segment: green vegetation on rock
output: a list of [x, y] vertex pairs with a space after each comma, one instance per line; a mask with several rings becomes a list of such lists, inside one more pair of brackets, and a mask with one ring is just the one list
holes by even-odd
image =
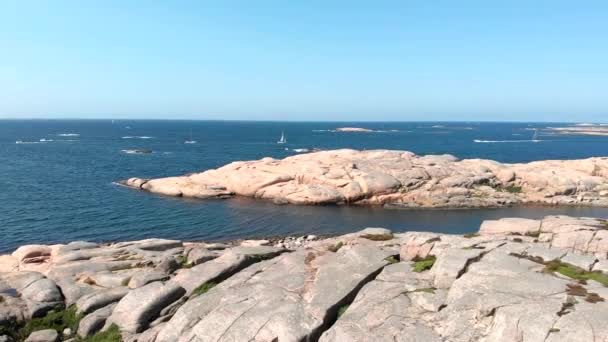
[[390, 263], [391, 264], [397, 263], [400, 261], [394, 256], [390, 256], [384, 259], [384, 260]]
[[341, 306], [338, 310], [337, 317], [338, 319], [346, 312], [350, 305], [345, 305]]
[[175, 259], [177, 263], [178, 263], [180, 268], [189, 268], [193, 267], [193, 265], [187, 262], [187, 257], [184, 255], [180, 255], [175, 258]]
[[361, 237], [369, 240], [376, 241], [385, 241], [393, 239], [394, 237], [392, 233], [388, 233], [390, 234], [369, 234], [361, 235]]
[[608, 274], [605, 274], [599, 271], [587, 271], [579, 267], [566, 263], [562, 262], [558, 260], [553, 260], [545, 263], [545, 271], [552, 273], [556, 272], [573, 279], [581, 280], [585, 281], [590, 280], [594, 280], [604, 285], [604, 286], [608, 286]]
[[431, 269], [434, 264], [436, 260], [436, 256], [427, 256], [426, 258], [422, 259], [414, 260], [414, 264], [412, 270], [415, 272], [422, 272]]
[[426, 243], [429, 244], [427, 243], [437, 242], [441, 241], [441, 238], [439, 237], [433, 237], [435, 238], [431, 238], [424, 242]]
[[468, 239], [480, 236], [480, 234], [476, 233], [466, 233], [468, 234], [464, 234], [463, 237]]
[[538, 238], [540, 236], [541, 232], [540, 229], [539, 231], [527, 232], [526, 231], [525, 236], [530, 237]]
[[59, 307], [49, 312], [44, 317], [35, 318], [20, 326], [14, 324], [9, 326], [0, 326], [0, 335], [6, 335], [10, 336], [17, 341], [24, 341], [32, 332], [41, 330], [52, 329], [57, 331], [61, 335], [64, 329], [70, 328], [72, 332], [76, 332], [80, 321], [84, 316], [81, 314], [77, 314], [77, 309], [74, 304], [66, 309]]
[[340, 241], [341, 242], [339, 242], [332, 246], [328, 247], [328, 250], [334, 253], [336, 253], [342, 246], [343, 248], [344, 243]]
[[118, 342], [122, 341], [121, 335], [118, 325], [112, 324], [106, 331], [100, 332], [92, 336], [84, 338], [77, 338], [76, 341], [81, 342]]
[[522, 187], [521, 186], [509, 185], [508, 186], [500, 187], [496, 187], [495, 189], [500, 192], [517, 193], [521, 193], [522, 189]]
[[213, 282], [209, 282], [201, 285], [194, 289], [192, 293], [193, 296], [198, 296], [204, 294], [210, 290], [217, 285], [217, 284]]

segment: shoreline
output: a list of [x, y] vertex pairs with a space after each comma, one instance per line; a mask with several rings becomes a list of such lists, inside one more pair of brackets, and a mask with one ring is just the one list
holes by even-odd
[[[427, 232], [395, 233], [385, 228], [368, 228], [344, 235], [303, 237], [291, 239], [241, 240], [225, 243], [185, 242], [176, 240], [150, 239], [102, 244], [78, 241], [60, 245], [23, 245], [11, 254], [0, 256], [0, 331], [21, 340], [31, 333], [26, 323], [48, 315], [77, 315], [73, 326], [46, 326], [37, 322], [38, 334], [62, 335], [64, 339], [112, 333], [122, 335], [123, 341], [164, 342], [214, 335], [219, 341], [262, 339], [333, 341], [365, 339], [375, 340], [387, 334], [396, 339], [414, 336], [426, 341], [504, 340], [513, 331], [551, 336], [550, 342], [583, 336], [607, 336], [608, 328], [603, 322], [608, 312], [608, 220], [562, 216], [547, 216], [540, 220], [513, 218], [483, 221], [476, 234], [446, 234]], [[223, 331], [231, 336], [216, 335], [215, 324], [232, 323]], [[270, 327], [265, 324], [270, 319], [276, 320]], [[566, 329], [573, 323], [578, 329]], [[368, 322], [383, 321], [379, 326]]]
[[[383, 204], [365, 203], [331, 203], [309, 204], [310, 205], [320, 207], [334, 207], [338, 208], [342, 207], [361, 208], [381, 208], [389, 210], [434, 210], [441, 211], [464, 210], [480, 210], [510, 208], [557, 208], [561, 207], [586, 208], [594, 207], [601, 208], [608, 208], [608, 203], [551, 203], [540, 201], [529, 201], [527, 202], [522, 202], [505, 205], [485, 206], [447, 206], [443, 207], [439, 206], [433, 207], [413, 206], [409, 206], [390, 203]], [[255, 198], [248, 196], [235, 194], [222, 197], [199, 198], [193, 197], [177, 196], [144, 190], [146, 192], [159, 197], [176, 198], [182, 198], [186, 200], [190, 200], [211, 201], [216, 200], [220, 201], [234, 199], [246, 199], [264, 202], [282, 206], [291, 205], [288, 203], [276, 203], [273, 199]], [[121, 180], [119, 181], [112, 181], [111, 184], [130, 189], [137, 189], [128, 184], [128, 180]]]

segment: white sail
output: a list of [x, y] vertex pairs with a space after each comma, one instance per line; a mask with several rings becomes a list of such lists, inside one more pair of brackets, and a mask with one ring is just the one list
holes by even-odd
[[284, 132], [283, 130], [279, 141], [276, 142], [279, 144], [283, 144], [287, 143], [287, 141], [284, 134]]

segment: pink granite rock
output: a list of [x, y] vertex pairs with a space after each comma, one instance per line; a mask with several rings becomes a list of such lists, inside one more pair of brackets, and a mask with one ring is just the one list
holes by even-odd
[[608, 158], [592, 158], [581, 160], [556, 161], [550, 160], [519, 164], [502, 164], [495, 161], [475, 159], [461, 160], [449, 155], [435, 155], [419, 156], [407, 151], [380, 150], [362, 151], [344, 149], [301, 154], [280, 160], [265, 158], [255, 161], [234, 162], [217, 169], [181, 176], [148, 180], [137, 178], [131, 178], [120, 183], [130, 187], [164, 195], [201, 198], [243, 196], [272, 200], [276, 203], [307, 204], [345, 204], [388, 205], [402, 207], [496, 207], [527, 203], [608, 206]]

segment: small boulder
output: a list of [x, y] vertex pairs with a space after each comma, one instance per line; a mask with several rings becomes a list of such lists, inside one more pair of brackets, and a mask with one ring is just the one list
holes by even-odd
[[373, 228], [369, 227], [364, 229], [358, 233], [359, 236], [370, 235], [385, 235], [392, 234], [391, 230], [384, 228]]
[[80, 322], [78, 327], [77, 334], [81, 337], [87, 337], [93, 335], [102, 329], [107, 319], [111, 314], [116, 304], [112, 304], [104, 307], [93, 312], [82, 318]]
[[155, 270], [156, 271], [167, 274], [173, 273], [175, 271], [180, 268], [180, 266], [176, 259], [173, 257], [167, 257], [163, 259], [156, 265]]
[[131, 291], [118, 303], [109, 320], [119, 326], [122, 331], [130, 333], [138, 333], [146, 329], [150, 321], [156, 317], [163, 309], [183, 296], [186, 291], [175, 282], [170, 281], [164, 284], [160, 282], [155, 282]]
[[79, 313], [83, 313], [87, 314], [105, 306], [112, 303], [117, 302], [127, 295], [129, 289], [125, 287], [117, 287], [115, 288], [98, 291], [82, 297], [76, 302], [77, 309]]
[[57, 331], [53, 329], [45, 329], [47, 330], [43, 330], [32, 332], [25, 341], [26, 342], [55, 342], [59, 340], [59, 335]]
[[253, 247], [266, 246], [270, 244], [270, 241], [266, 240], [245, 240], [241, 242], [240, 245], [244, 247]]
[[148, 284], [152, 282], [166, 280], [170, 277], [166, 273], [157, 271], [143, 271], [139, 272], [132, 276], [127, 286], [132, 289], [138, 288]]
[[25, 245], [20, 247], [12, 253], [12, 256], [16, 258], [20, 262], [24, 262], [26, 259], [42, 257], [50, 257], [51, 253], [51, 247], [44, 245]]
[[216, 258], [219, 253], [213, 252], [206, 248], [201, 246], [196, 247], [192, 248], [189, 252], [187, 256], [187, 263], [193, 265], [197, 265]]
[[482, 222], [479, 231], [480, 234], [504, 234], [515, 233], [519, 234], [534, 233], [538, 233], [541, 226], [541, 221], [537, 220], [520, 218], [504, 218], [497, 220], [487, 220]]

